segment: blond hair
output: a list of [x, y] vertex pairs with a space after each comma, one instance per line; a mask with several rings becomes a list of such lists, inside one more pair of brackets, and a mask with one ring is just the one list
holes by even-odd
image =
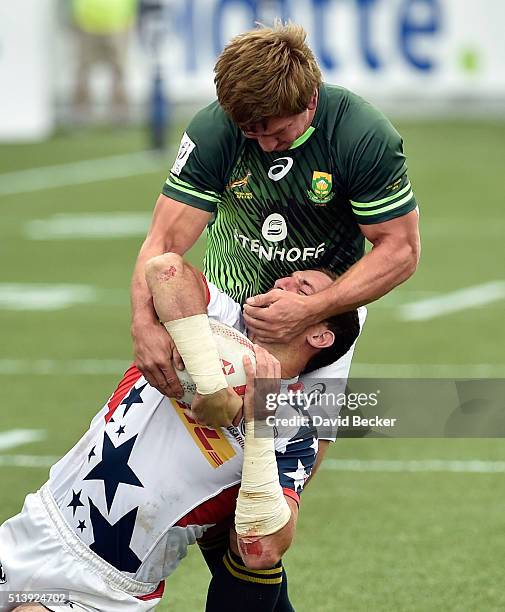
[[246, 32], [233, 38], [220, 55], [215, 66], [215, 81], [218, 99], [222, 107], [235, 123], [242, 128], [250, 127], [274, 117], [284, 117], [300, 113], [307, 109], [310, 99], [322, 81], [321, 73], [311, 49], [305, 43], [306, 33], [303, 27], [292, 23], [284, 24], [279, 20], [270, 28], [261, 26], [257, 29]]

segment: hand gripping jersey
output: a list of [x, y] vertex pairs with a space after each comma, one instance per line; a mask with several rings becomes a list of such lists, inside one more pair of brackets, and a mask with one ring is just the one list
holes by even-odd
[[247, 139], [226, 115], [217, 102], [212, 103], [194, 117], [182, 139], [178, 155], [164, 186], [163, 193], [174, 200], [214, 213], [214, 217], [208, 228], [208, 244], [204, 267], [206, 277], [238, 302], [272, 287], [275, 280], [301, 269], [327, 267], [340, 275], [364, 254], [364, 240], [359, 225], [380, 223], [406, 214], [417, 207], [408, 177], [401, 137], [382, 113], [358, 96], [341, 87], [321, 85], [317, 109], [311, 126], [284, 152], [264, 153], [255, 140]]
[[[137, 369], [132, 365], [106, 405], [93, 421], [89, 430], [73, 449], [50, 470], [49, 489], [64, 519], [75, 535], [97, 555], [125, 575], [140, 582], [156, 584], [171, 573], [185, 554], [188, 544], [192, 544], [209, 527], [233, 517], [242, 468], [244, 438], [241, 427], [213, 430], [200, 426], [184, 414], [183, 409], [150, 386]], [[317, 450], [316, 429], [305, 427], [291, 432], [289, 437], [275, 440], [280, 482], [286, 494], [297, 499], [312, 468]], [[209, 315], [241, 328], [240, 305], [209, 285]]]

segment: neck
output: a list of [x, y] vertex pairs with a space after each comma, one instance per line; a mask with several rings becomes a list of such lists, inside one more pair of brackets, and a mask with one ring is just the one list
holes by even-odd
[[299, 375], [302, 372], [310, 357], [307, 355], [305, 350], [301, 347], [294, 347], [287, 344], [268, 344], [264, 345], [257, 343], [274, 356], [281, 363], [281, 379], [288, 379]]

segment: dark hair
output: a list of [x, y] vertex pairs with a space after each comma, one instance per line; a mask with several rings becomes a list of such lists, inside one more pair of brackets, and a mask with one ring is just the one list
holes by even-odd
[[339, 314], [329, 318], [324, 321], [328, 329], [334, 333], [335, 337], [334, 343], [330, 346], [321, 350], [309, 360], [304, 369], [303, 374], [306, 374], [323, 367], [331, 364], [347, 353], [358, 337], [360, 332], [360, 323], [357, 309]]
[[[331, 364], [347, 353], [358, 337], [360, 332], [360, 324], [357, 308], [349, 311], [333, 316], [325, 320], [328, 329], [334, 333], [335, 339], [334, 343], [329, 347], [323, 349], [310, 359], [304, 369], [303, 373], [306, 374]], [[317, 269], [328, 276], [333, 281], [337, 279], [338, 275], [334, 272], [326, 268]]]

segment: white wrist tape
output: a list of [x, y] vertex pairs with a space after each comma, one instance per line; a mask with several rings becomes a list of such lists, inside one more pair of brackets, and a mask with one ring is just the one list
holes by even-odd
[[201, 314], [163, 323], [172, 338], [184, 362], [186, 368], [196, 385], [198, 393], [205, 395], [212, 394], [228, 386], [219, 355], [209, 322], [207, 314]]
[[273, 438], [254, 438], [254, 421], [246, 422], [245, 429], [245, 437], [244, 460], [241, 485], [237, 501], [235, 516], [235, 527], [238, 535], [244, 537], [261, 537], [275, 533], [281, 529], [289, 522], [291, 515], [291, 510], [285, 498], [279, 482], [278, 471]]

